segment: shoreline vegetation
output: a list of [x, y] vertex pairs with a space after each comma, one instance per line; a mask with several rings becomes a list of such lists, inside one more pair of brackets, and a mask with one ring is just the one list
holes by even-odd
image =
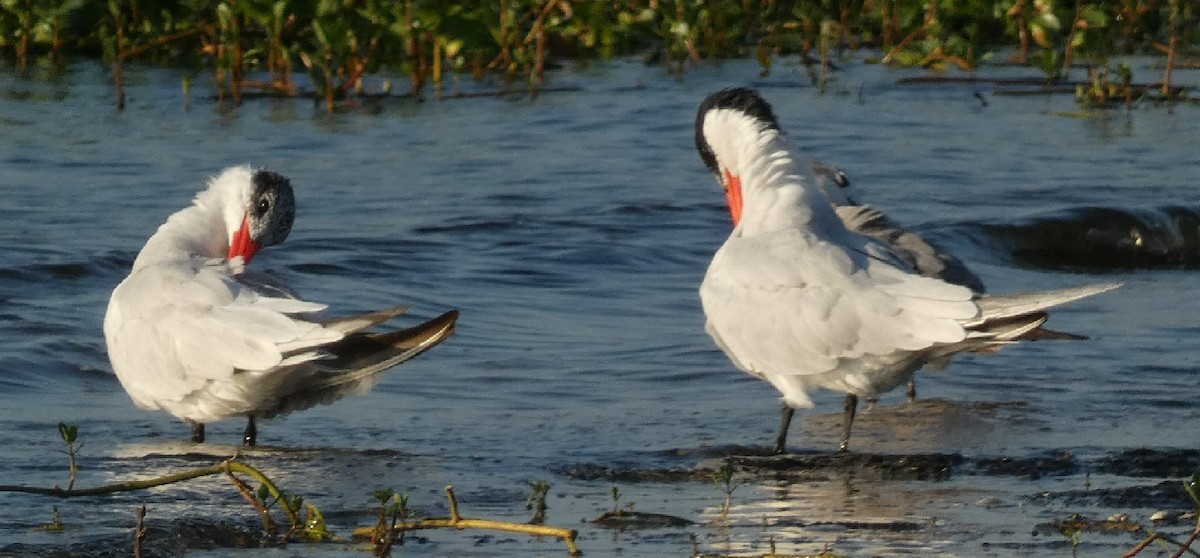
[[[526, 522], [463, 517], [452, 485], [443, 488], [449, 507], [447, 517], [421, 517], [410, 507], [410, 494], [387, 488], [372, 492], [378, 507], [358, 514], [376, 516], [374, 525], [354, 528], [349, 539], [333, 533], [319, 507], [299, 494], [284, 491], [262, 470], [252, 465], [239, 452], [216, 463], [154, 477], [83, 488], [75, 487], [80, 467], [77, 460], [83, 446], [77, 426], [59, 422], [58, 433], [65, 445], [68, 463], [66, 488], [0, 484], [0, 493], [21, 493], [61, 499], [108, 497], [119, 493], [138, 492], [208, 477], [224, 476], [256, 513], [262, 528], [250, 531], [227, 548], [285, 547], [291, 543], [367, 544], [359, 547], [381, 557], [391, 556], [392, 549], [403, 545], [410, 532], [438, 529], [495, 531], [561, 540], [568, 556], [582, 556], [577, 529], [547, 524], [547, 497], [552, 486], [546, 481], [528, 482], [531, 492], [524, 506], [533, 516]], [[610, 481], [611, 509], [587, 522], [609, 530], [683, 528], [699, 524], [683, 517], [634, 511], [634, 503], [622, 503], [618, 483], [661, 482], [711, 482], [721, 494], [715, 517], [703, 524], [717, 528], [741, 521], [730, 516], [735, 490], [754, 479], [768, 479], [778, 482], [797, 474], [809, 479], [814, 471], [874, 471], [883, 478], [899, 481], [937, 481], [973, 468], [984, 474], [1019, 475], [1033, 477], [1079, 470], [1080, 464], [1070, 452], [1047, 459], [982, 458], [972, 464], [958, 454], [872, 455], [868, 454], [806, 455], [776, 455], [751, 451], [744, 455], [724, 455], [683, 468], [653, 469], [622, 469], [583, 465], [563, 473], [575, 481]], [[1152, 547], [1175, 558], [1200, 555], [1192, 547], [1200, 537], [1200, 471], [1176, 485], [1171, 479], [1119, 495], [1122, 504], [1138, 506], [1137, 501], [1181, 502], [1178, 492], [1184, 492], [1192, 509], [1180, 512], [1157, 511], [1142, 523], [1121, 512], [1096, 520], [1077, 513], [1036, 525], [1032, 535], [1058, 533], [1069, 543], [1071, 556], [1076, 556], [1086, 534], [1131, 536], [1132, 547], [1121, 556], [1131, 558]], [[1134, 450], [1123, 455], [1122, 473], [1138, 476], [1172, 477], [1182, 472], [1180, 462], [1193, 458], [1196, 452], [1155, 452]], [[147, 503], [133, 509], [132, 556], [139, 558], [169, 536], [146, 525]], [[886, 520], [849, 521], [858, 527], [909, 530], [923, 528], [906, 516], [890, 523]], [[34, 530], [57, 532], [69, 529], [55, 505], [51, 521]], [[771, 551], [756, 556], [782, 558], [801, 556], [776, 553], [774, 538], [767, 540]], [[693, 533], [693, 556], [721, 558], [732, 554], [702, 554]], [[827, 546], [815, 556], [827, 558], [841, 557]], [[1179, 526], [1195, 526], [1183, 534], [1167, 534]], [[1084, 492], [1092, 490], [1090, 474], [1084, 476]], [[170, 515], [154, 519], [171, 521]]]
[[[0, 53], [24, 76], [33, 64], [60, 69], [69, 57], [101, 58], [111, 64], [118, 109], [124, 108], [123, 66], [133, 63], [178, 67], [192, 72], [211, 71], [217, 100], [237, 104], [252, 97], [311, 97], [333, 112], [344, 100], [373, 96], [424, 96], [431, 87], [436, 97], [455, 96], [459, 78], [500, 80], [508, 86], [523, 85], [531, 94], [545, 89], [545, 70], [561, 63], [638, 56], [679, 76], [691, 65], [707, 60], [754, 57], [765, 77], [782, 57], [797, 56], [814, 84], [822, 88], [849, 53], [870, 52], [867, 62], [906, 67], [975, 71], [987, 62], [1026, 66], [1040, 73], [1025, 84], [1035, 92], [1074, 91], [1080, 104], [1096, 108], [1146, 97], [1158, 100], [1185, 100], [1187, 92], [1171, 83], [1174, 69], [1200, 67], [1193, 55], [1200, 40], [1200, 2], [1180, 0], [1003, 0], [999, 2], [936, 0], [924, 3], [907, 0], [502, 0], [466, 3], [443, 0], [229, 0], [214, 3], [191, 0], [0, 0]], [[1128, 65], [1110, 63], [1110, 58], [1134, 54], [1163, 57], [1161, 81], [1137, 84]], [[1068, 81], [1070, 68], [1087, 68], [1086, 81]], [[407, 92], [392, 90], [407, 78]], [[183, 76], [184, 88], [190, 87], [190, 74]]]
[[[263, 472], [249, 464], [237, 454], [216, 464], [194, 468], [158, 477], [85, 488], [75, 488], [78, 472], [77, 455], [82, 446], [77, 425], [58, 424], [59, 435], [67, 447], [69, 477], [66, 489], [56, 486], [49, 488], [20, 485], [0, 485], [0, 493], [25, 493], [61, 499], [111, 496], [118, 493], [141, 491], [207, 477], [224, 475], [250, 506], [255, 509], [262, 522], [260, 547], [283, 546], [292, 541], [315, 543], [347, 541], [329, 530], [320, 509], [297, 494], [284, 492]], [[498, 531], [559, 539], [564, 543], [569, 557], [582, 554], [575, 542], [578, 534], [575, 529], [546, 525], [544, 520], [547, 507], [545, 499], [551, 487], [548, 483], [541, 481], [532, 485], [533, 490], [526, 509], [536, 510], [532, 519], [525, 523], [497, 520], [462, 517], [453, 487], [448, 485], [443, 488], [449, 504], [449, 517], [415, 518], [408, 506], [409, 494], [396, 492], [390, 488], [374, 491], [374, 498], [381, 505], [376, 511], [378, 520], [374, 526], [355, 528], [351, 540], [370, 543], [373, 556], [389, 556], [393, 547], [403, 545], [406, 532], [433, 529], [464, 530], [469, 529]], [[133, 557], [141, 558], [143, 545], [149, 532], [145, 525], [147, 507], [144, 503], [135, 510], [136, 522], [133, 529]], [[37, 529], [45, 531], [62, 531], [66, 529], [55, 506], [53, 520]], [[285, 517], [286, 522], [277, 521], [271, 511], [276, 506]], [[248, 477], [259, 484], [256, 491], [242, 477]]]

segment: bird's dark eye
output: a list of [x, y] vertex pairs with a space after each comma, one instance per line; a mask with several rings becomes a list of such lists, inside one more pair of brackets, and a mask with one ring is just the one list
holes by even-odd
[[269, 211], [271, 204], [269, 199], [264, 197], [259, 200], [255, 205], [254, 211], [256, 216], [261, 216], [265, 214]]

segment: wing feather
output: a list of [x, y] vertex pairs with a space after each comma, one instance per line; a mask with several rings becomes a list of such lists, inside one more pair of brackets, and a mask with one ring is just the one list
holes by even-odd
[[842, 360], [890, 356], [963, 340], [966, 334], [960, 322], [978, 314], [969, 289], [907, 273], [859, 251], [845, 250], [806, 231], [792, 230], [769, 235], [745, 237], [732, 236], [716, 254], [701, 287], [701, 298], [709, 321], [708, 328], [740, 367], [757, 375], [808, 376], [832, 372]]
[[293, 363], [311, 360], [322, 345], [342, 339], [344, 333], [289, 315], [317, 311], [325, 306], [293, 299], [261, 295], [227, 275], [220, 266], [202, 264], [190, 269], [177, 265], [149, 266], [132, 273], [114, 292], [105, 324], [110, 353], [119, 378], [139, 406], [157, 408], [242, 371], [264, 371], [279, 366], [287, 356]]

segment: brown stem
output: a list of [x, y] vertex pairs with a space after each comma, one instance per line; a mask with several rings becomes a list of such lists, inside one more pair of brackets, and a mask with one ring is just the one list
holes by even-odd
[[[1187, 540], [1183, 543], [1178, 551], [1172, 555], [1172, 558], [1181, 558], [1185, 552], [1190, 551], [1190, 546], [1200, 535], [1200, 527], [1196, 527]], [[1193, 550], [1192, 555], [1196, 554]]]
[[1124, 558], [1131, 558], [1138, 554], [1152, 543], [1159, 538], [1158, 534], [1153, 533], [1128, 552], [1121, 557]]
[[1082, 2], [1077, 0], [1075, 13], [1070, 32], [1067, 37], [1065, 46], [1061, 77], [1067, 78], [1070, 72], [1073, 52], [1073, 39], [1079, 27], [1079, 23], [1082, 17]]
[[881, 5], [880, 20], [881, 18], [882, 47], [888, 50], [892, 43], [895, 34], [891, 19], [891, 11], [895, 1], [884, 1]]
[[15, 492], [42, 495], [65, 499], [66, 498], [103, 495], [139, 490], [221, 473], [225, 471], [225, 463], [165, 476], [143, 480], [125, 482], [82, 489], [63, 489], [58, 487], [48, 488], [17, 485], [0, 485], [0, 492]]
[[231, 473], [226, 473], [235, 488], [250, 505], [256, 509], [262, 518], [264, 525], [264, 529], [269, 533], [274, 534], [277, 530], [268, 510], [264, 504], [254, 495], [248, 485]]
[[67, 489], [72, 490], [77, 479], [78, 470], [78, 466], [76, 458], [76, 449], [73, 444], [68, 446], [69, 468], [69, 480]]
[[18, 63], [18, 74], [24, 76], [27, 65], [27, 60], [31, 38], [32, 30], [32, 21], [33, 17], [32, 10], [32, 0], [26, 0], [24, 16], [22, 19], [22, 37], [17, 49]]
[[448, 485], [444, 488], [449, 501], [450, 511], [450, 519], [453, 523], [462, 520], [459, 512], [457, 499], [454, 493], [452, 485]]
[[125, 107], [126, 99], [123, 84], [123, 68], [122, 64], [124, 49], [124, 38], [123, 19], [118, 12], [114, 14], [114, 22], [116, 32], [114, 62], [113, 60], [114, 81], [117, 97], [117, 109], [122, 112]]
[[135, 558], [142, 558], [142, 544], [146, 534], [146, 530], [144, 526], [144, 519], [146, 511], [146, 506], [142, 505], [137, 509], [136, 516], [136, 521], [134, 534], [135, 536], [133, 553]]
[[410, 77], [411, 83], [411, 91], [413, 95], [418, 95], [423, 87], [424, 79], [423, 68], [424, 70], [424, 64], [418, 32], [414, 17], [414, 12], [412, 1], [410, 0], [406, 2], [406, 22], [408, 30], [408, 45], [407, 50], [412, 62], [412, 72]]
[[231, 30], [234, 40], [234, 45], [233, 60], [231, 66], [231, 84], [233, 99], [235, 104], [240, 105], [242, 100], [241, 92], [243, 81], [244, 50], [241, 39], [240, 32], [241, 30], [240, 19], [236, 12], [237, 8], [237, 4], [236, 0], [231, 0]]
[[343, 94], [347, 94], [353, 89], [357, 94], [362, 94], [364, 90], [362, 76], [364, 75], [370, 60], [373, 58], [379, 41], [378, 37], [371, 40], [368, 44], [367, 52], [364, 56], [353, 58], [351, 65], [353, 69], [353, 73], [346, 81], [341, 88]]
[[432, 78], [436, 89], [440, 90], [442, 86], [442, 82], [443, 62], [442, 64], [443, 55], [441, 42], [435, 37], [433, 43], [432, 66]]
[[509, 4], [507, 0], [500, 0], [500, 33], [501, 49], [498, 58], [506, 69], [511, 61], [511, 47], [509, 37], [510, 17], [509, 8]]
[[166, 35], [144, 44], [126, 49], [120, 55], [120, 60], [126, 60], [175, 41], [205, 32], [208, 28], [201, 26]]
[[935, 21], [929, 20], [921, 27], [902, 39], [897, 45], [884, 56], [880, 63], [885, 64], [891, 63], [896, 54], [902, 50], [910, 43], [926, 33], [934, 26]]
[[1162, 85], [1162, 95], [1166, 98], [1170, 93], [1170, 84], [1173, 66], [1175, 61], [1177, 42], [1177, 33], [1173, 27], [1168, 48], [1166, 67]]
[[[432, 518], [415, 521], [402, 521], [395, 524], [392, 529], [402, 532], [410, 530], [449, 528], [454, 529], [482, 529], [521, 533], [530, 535], [555, 537], [563, 540], [567, 546], [570, 555], [577, 556], [581, 554], [575, 542], [577, 531], [567, 528], [481, 519], [465, 518], [460, 515], [458, 503], [452, 487], [448, 485], [445, 489], [449, 501], [450, 517], [442, 518]], [[377, 531], [373, 526], [354, 529], [353, 535], [358, 538], [369, 538]]]

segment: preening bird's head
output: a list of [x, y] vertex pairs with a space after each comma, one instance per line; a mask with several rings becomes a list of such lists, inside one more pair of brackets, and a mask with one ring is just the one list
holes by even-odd
[[228, 244], [228, 258], [241, 257], [247, 264], [262, 247], [278, 244], [285, 240], [293, 226], [295, 215], [295, 203], [293, 191], [287, 178], [274, 172], [242, 166], [228, 168], [210, 181], [208, 193], [214, 194], [215, 199], [205, 201], [216, 204], [224, 221]]
[[725, 89], [709, 95], [701, 104], [698, 110], [695, 125], [695, 140], [697, 149], [703, 162], [715, 175], [725, 192], [735, 226], [741, 219], [744, 198], [743, 185], [744, 175], [750, 170], [747, 166], [755, 164], [765, 146], [782, 132], [770, 105], [755, 90], [737, 87]]

